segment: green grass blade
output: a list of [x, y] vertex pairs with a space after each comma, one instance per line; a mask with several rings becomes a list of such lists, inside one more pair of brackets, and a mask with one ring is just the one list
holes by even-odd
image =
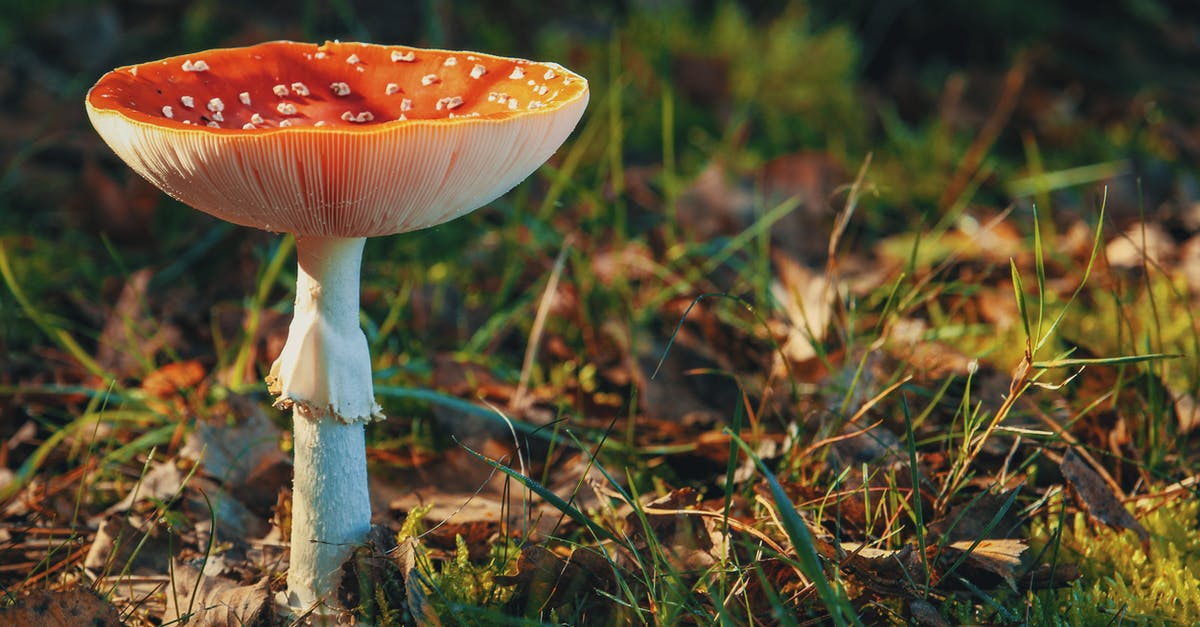
[[920, 494], [921, 477], [917, 459], [917, 448], [913, 426], [913, 419], [908, 405], [906, 396], [901, 394], [901, 402], [905, 423], [906, 448], [908, 453], [913, 494], [913, 510], [915, 521], [915, 531], [922, 560], [924, 575], [922, 597], [927, 598], [931, 582], [931, 570], [928, 560], [926, 548], [925, 525], [923, 506]]
[[1084, 274], [1075, 290], [1060, 311], [1043, 336], [1039, 338], [1034, 350], [1040, 349], [1052, 336], [1064, 318], [1071, 305], [1077, 298], [1087, 283], [1103, 245], [1103, 230], [1107, 201], [1107, 187], [1105, 187], [1101, 202], [1096, 231], [1088, 261], [1085, 267]]
[[1031, 338], [1037, 341], [1037, 346], [1041, 345], [1042, 334], [1045, 310], [1046, 288], [1046, 278], [1044, 260], [1044, 249], [1038, 210], [1035, 204], [1033, 208], [1034, 232], [1034, 251], [1036, 275], [1038, 291], [1038, 307], [1036, 332]]
[[1013, 287], [1027, 347], [1032, 346], [1033, 338], [1030, 327], [1027, 303], [1019, 270], [1014, 260], [1010, 259], [1010, 265]]
[[39, 329], [69, 354], [90, 373], [107, 381], [111, 377], [77, 342], [65, 329], [53, 327], [46, 319], [33, 305], [21, 288], [12, 270], [5, 247], [0, 241], [0, 275], [3, 279], [24, 313]]
[[778, 508], [782, 524], [796, 552], [802, 571], [814, 584], [834, 623], [840, 627], [846, 625], [848, 621], [856, 625], [862, 625], [849, 600], [842, 591], [830, 583], [821, 564], [811, 533], [783, 488], [774, 475], [748, 445], [738, 435], [724, 429], [755, 464], [768, 483], [771, 495]]
[[1183, 357], [1178, 354], [1154, 353], [1153, 354], [1133, 355], [1098, 358], [1065, 358], [1032, 362], [1032, 367], [1038, 369], [1074, 368], [1092, 365], [1119, 365], [1176, 359]]
[[499, 471], [516, 480], [555, 507], [600, 538], [612, 541], [623, 545], [624, 543], [619, 537], [601, 526], [553, 492], [536, 481], [507, 466], [487, 457], [456, 440], [456, 444], [473, 456]]

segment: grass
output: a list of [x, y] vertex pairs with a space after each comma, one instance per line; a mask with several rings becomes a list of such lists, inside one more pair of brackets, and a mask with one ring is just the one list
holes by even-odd
[[[370, 428], [371, 474], [392, 493], [423, 489], [442, 505], [492, 498], [498, 510], [473, 525], [431, 519], [430, 510], [391, 508], [375, 512], [404, 549], [363, 562], [395, 564], [386, 585], [362, 591], [362, 611], [381, 625], [440, 620], [458, 624], [904, 624], [929, 611], [963, 622], [1088, 624], [1117, 617], [1149, 622], [1194, 620], [1192, 602], [1122, 605], [1121, 598], [1156, 599], [1163, 585], [1193, 580], [1195, 453], [1172, 398], [1200, 390], [1200, 333], [1191, 312], [1196, 297], [1169, 257], [1126, 268], [1110, 264], [1105, 251], [1130, 223], [1129, 200], [1094, 184], [1117, 181], [1138, 160], [1167, 158], [1159, 126], [1096, 126], [1078, 143], [1014, 130], [1013, 110], [953, 101], [953, 74], [932, 87], [944, 106], [916, 117], [866, 97], [856, 32], [846, 25], [822, 29], [803, 3], [760, 17], [720, 2], [711, 15], [642, 7], [600, 33], [559, 21], [526, 43], [529, 55], [562, 60], [592, 80], [592, 106], [572, 141], [533, 179], [477, 214], [427, 232], [372, 240], [365, 251], [362, 321], [375, 361], [376, 393], [391, 419]], [[188, 478], [171, 499], [135, 499], [134, 511], [170, 531], [173, 553], [184, 560], [232, 559], [249, 543], [256, 558], [239, 561], [241, 584], [264, 578], [279, 587], [278, 557], [260, 539], [198, 534], [226, 523], [188, 507], [212, 490], [182, 446], [202, 421], [238, 422], [250, 411], [272, 412], [260, 383], [292, 301], [292, 239], [230, 229], [155, 195], [154, 243], [111, 240], [87, 229], [21, 228], [32, 198], [11, 182], [44, 182], [41, 137], [4, 165], [0, 220], [0, 412], [9, 422], [3, 524], [12, 539], [0, 545], [0, 579], [14, 600], [25, 589], [85, 584], [110, 597], [135, 625], [160, 621], [163, 589], [127, 596], [117, 580], [133, 576], [139, 553], [90, 573], [76, 545], [91, 543], [105, 511], [142, 486], [154, 460], [180, 465]], [[1084, 514], [1091, 505], [1069, 495], [1057, 461], [1075, 449], [1150, 531], [1149, 553], [1136, 554], [1132, 531], [1110, 530]], [[828, 264], [808, 269], [833, 295], [827, 326], [784, 274], [781, 261], [809, 251], [779, 236], [792, 221], [827, 234]], [[796, 182], [765, 180], [767, 163], [817, 150], [842, 170], [828, 185], [801, 178], [831, 210], [811, 214], [812, 197], [776, 192]], [[343, 2], [328, 16], [312, 2], [300, 20], [306, 34], [325, 28], [372, 35], [372, 20]], [[188, 13], [187, 36], [199, 46], [218, 45], [221, 21], [199, 8]], [[204, 377], [160, 394], [144, 382], [195, 359]], [[473, 496], [436, 487], [455, 482], [455, 455], [480, 472]], [[136, 199], [125, 172], [92, 147], [125, 201]], [[31, 559], [30, 529], [72, 529]], [[795, 337], [812, 338], [811, 357], [795, 360], [784, 347]], [[724, 183], [706, 190], [696, 181], [712, 165]], [[1022, 549], [1014, 562], [994, 547], [1003, 539]], [[454, 29], [432, 16], [429, 31], [448, 38]], [[1162, 491], [1180, 504], [1147, 506]], [[511, 40], [509, 33], [483, 33], [478, 41]], [[711, 214], [725, 221], [715, 229], [696, 222]], [[149, 532], [133, 540], [150, 552]], [[142, 267], [153, 274], [135, 290]]]

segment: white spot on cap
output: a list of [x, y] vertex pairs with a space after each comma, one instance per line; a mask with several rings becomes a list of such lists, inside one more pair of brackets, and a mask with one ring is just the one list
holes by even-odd
[[397, 62], [401, 61], [406, 62], [411, 62], [415, 61], [415, 55], [413, 51], [402, 52], [398, 50], [393, 50], [391, 53], [391, 62]]
[[213, 98], [208, 101], [207, 106], [207, 110], [214, 112], [219, 112], [224, 110], [224, 106], [223, 101], [219, 98]]
[[138, 72], [138, 68], [137, 67], [133, 67], [129, 70], [131, 74], [136, 77]]
[[355, 54], [351, 54], [346, 60], [346, 64], [356, 64], [360, 62], [359, 57]]
[[190, 109], [194, 107], [194, 100], [192, 96], [185, 95], [180, 97], [180, 101], [183, 106]]
[[564, 85], [570, 85], [573, 83], [573, 79], [570, 77], [564, 77], [563, 82]]
[[473, 61], [477, 60], [477, 57], [474, 55], [468, 55], [467, 58], [468, 61]]
[[346, 111], [342, 114], [341, 119], [346, 121], [358, 123], [363, 123], [371, 121], [374, 119], [374, 115], [368, 111], [361, 112], [356, 115], [351, 113], [350, 111]]
[[313, 125], [316, 127], [322, 127], [326, 125], [326, 122], [323, 120], [319, 120]]
[[436, 104], [436, 109], [440, 111], [444, 108], [452, 110], [462, 106], [464, 100], [459, 96], [454, 96], [452, 97], [447, 97], [439, 99]]
[[532, 110], [539, 109], [545, 107], [545, 104], [540, 101], [534, 101], [529, 102], [527, 109]]
[[306, 85], [300, 82], [295, 82], [291, 84], [291, 88], [297, 95], [302, 96], [308, 96], [310, 92]]
[[457, 58], [452, 56], [447, 58], [446, 58], [443, 64], [444, 66], [448, 67], [457, 65]]
[[259, 124], [263, 124], [264, 120], [260, 114], [254, 112], [250, 119], [252, 123], [257, 125]]
[[552, 69], [548, 69], [543, 76], [544, 80], [551, 80], [557, 76], [556, 72]]
[[246, 122], [242, 127], [243, 130], [251, 130], [256, 128], [254, 124], [249, 122]]
[[184, 119], [183, 124], [187, 125], [191, 125], [193, 123], [189, 120], [185, 120]]
[[518, 80], [524, 77], [524, 70], [520, 67], [514, 67], [512, 73], [507, 77], [514, 80]]
[[434, 84], [440, 82], [440, 78], [435, 74], [429, 74], [422, 77], [421, 82], [425, 86], [429, 86]]
[[545, 95], [548, 91], [548, 89], [545, 84], [538, 86], [537, 90], [536, 88], [536, 93], [540, 95]]
[[319, 52], [315, 53], [315, 58], [318, 59], [323, 59], [327, 57], [326, 53], [322, 51], [317, 51]]
[[291, 120], [285, 119], [281, 121], [280, 120], [279, 127], [284, 128], [290, 127], [293, 125]]
[[330, 84], [330, 89], [336, 96], [343, 97], [349, 95], [351, 91], [349, 85], [344, 82], [335, 82]]
[[402, 99], [400, 107], [402, 111], [407, 111], [411, 110], [412, 106], [412, 100], [408, 98]]
[[287, 96], [289, 93], [288, 87], [283, 84], [278, 84], [273, 86], [272, 90], [275, 95], [281, 97]]
[[207, 124], [208, 127], [215, 128], [220, 128], [220, 125], [215, 121], [209, 121]]
[[483, 65], [479, 64], [475, 64], [472, 69], [470, 73], [471, 78], [478, 79], [485, 75], [487, 71]]
[[516, 110], [518, 106], [518, 102], [516, 98], [510, 98], [508, 101], [508, 108], [511, 110]]
[[190, 60], [185, 60], [182, 65], [182, 70], [186, 72], [203, 72], [208, 70], [209, 66], [205, 61], [201, 60], [194, 61]]
[[165, 117], [169, 119], [173, 118], [173, 111], [171, 106], [167, 105], [162, 107], [162, 112]]
[[405, 121], [408, 119], [406, 115], [402, 114], [397, 118], [397, 121]]
[[248, 92], [241, 92], [238, 96], [240, 102], [244, 105], [248, 106], [251, 104], [251, 100], [250, 96]]
[[278, 104], [276, 108], [277, 112], [283, 115], [293, 115], [297, 113], [297, 109], [294, 104], [285, 102]]
[[214, 120], [218, 122], [223, 122], [225, 121], [223, 115], [220, 111], [218, 111], [213, 113], [212, 118]]
[[394, 95], [400, 91], [399, 85], [395, 83], [387, 83], [385, 87], [385, 91], [386, 95]]

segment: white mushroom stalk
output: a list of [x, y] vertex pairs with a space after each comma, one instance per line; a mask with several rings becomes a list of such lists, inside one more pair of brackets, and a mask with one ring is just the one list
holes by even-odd
[[293, 610], [304, 611], [336, 596], [342, 566], [356, 545], [363, 543], [372, 524], [365, 452], [364, 424], [383, 415], [374, 398], [368, 345], [359, 323], [360, 264], [365, 238], [298, 237], [297, 242], [298, 271], [294, 315], [284, 349], [272, 367], [267, 386], [279, 397], [276, 406], [293, 408], [294, 460], [291, 549], [287, 603]]

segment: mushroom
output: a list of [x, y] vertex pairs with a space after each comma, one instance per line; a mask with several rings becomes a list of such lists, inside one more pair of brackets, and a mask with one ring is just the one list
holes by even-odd
[[342, 563], [369, 532], [370, 516], [363, 424], [384, 417], [374, 398], [367, 341], [359, 325], [359, 273], [365, 238], [423, 229], [459, 217], [497, 198], [528, 176], [556, 151], [579, 121], [588, 100], [588, 81], [558, 65], [482, 54], [356, 43], [327, 42], [323, 45], [278, 41], [240, 48], [219, 49], [116, 69], [104, 75], [88, 93], [85, 104], [91, 123], [115, 153], [137, 172], [179, 201], [232, 223], [296, 235], [298, 271], [294, 316], [285, 346], [266, 377], [277, 407], [293, 409], [295, 456], [291, 547], [287, 601], [293, 610], [335, 606]]

